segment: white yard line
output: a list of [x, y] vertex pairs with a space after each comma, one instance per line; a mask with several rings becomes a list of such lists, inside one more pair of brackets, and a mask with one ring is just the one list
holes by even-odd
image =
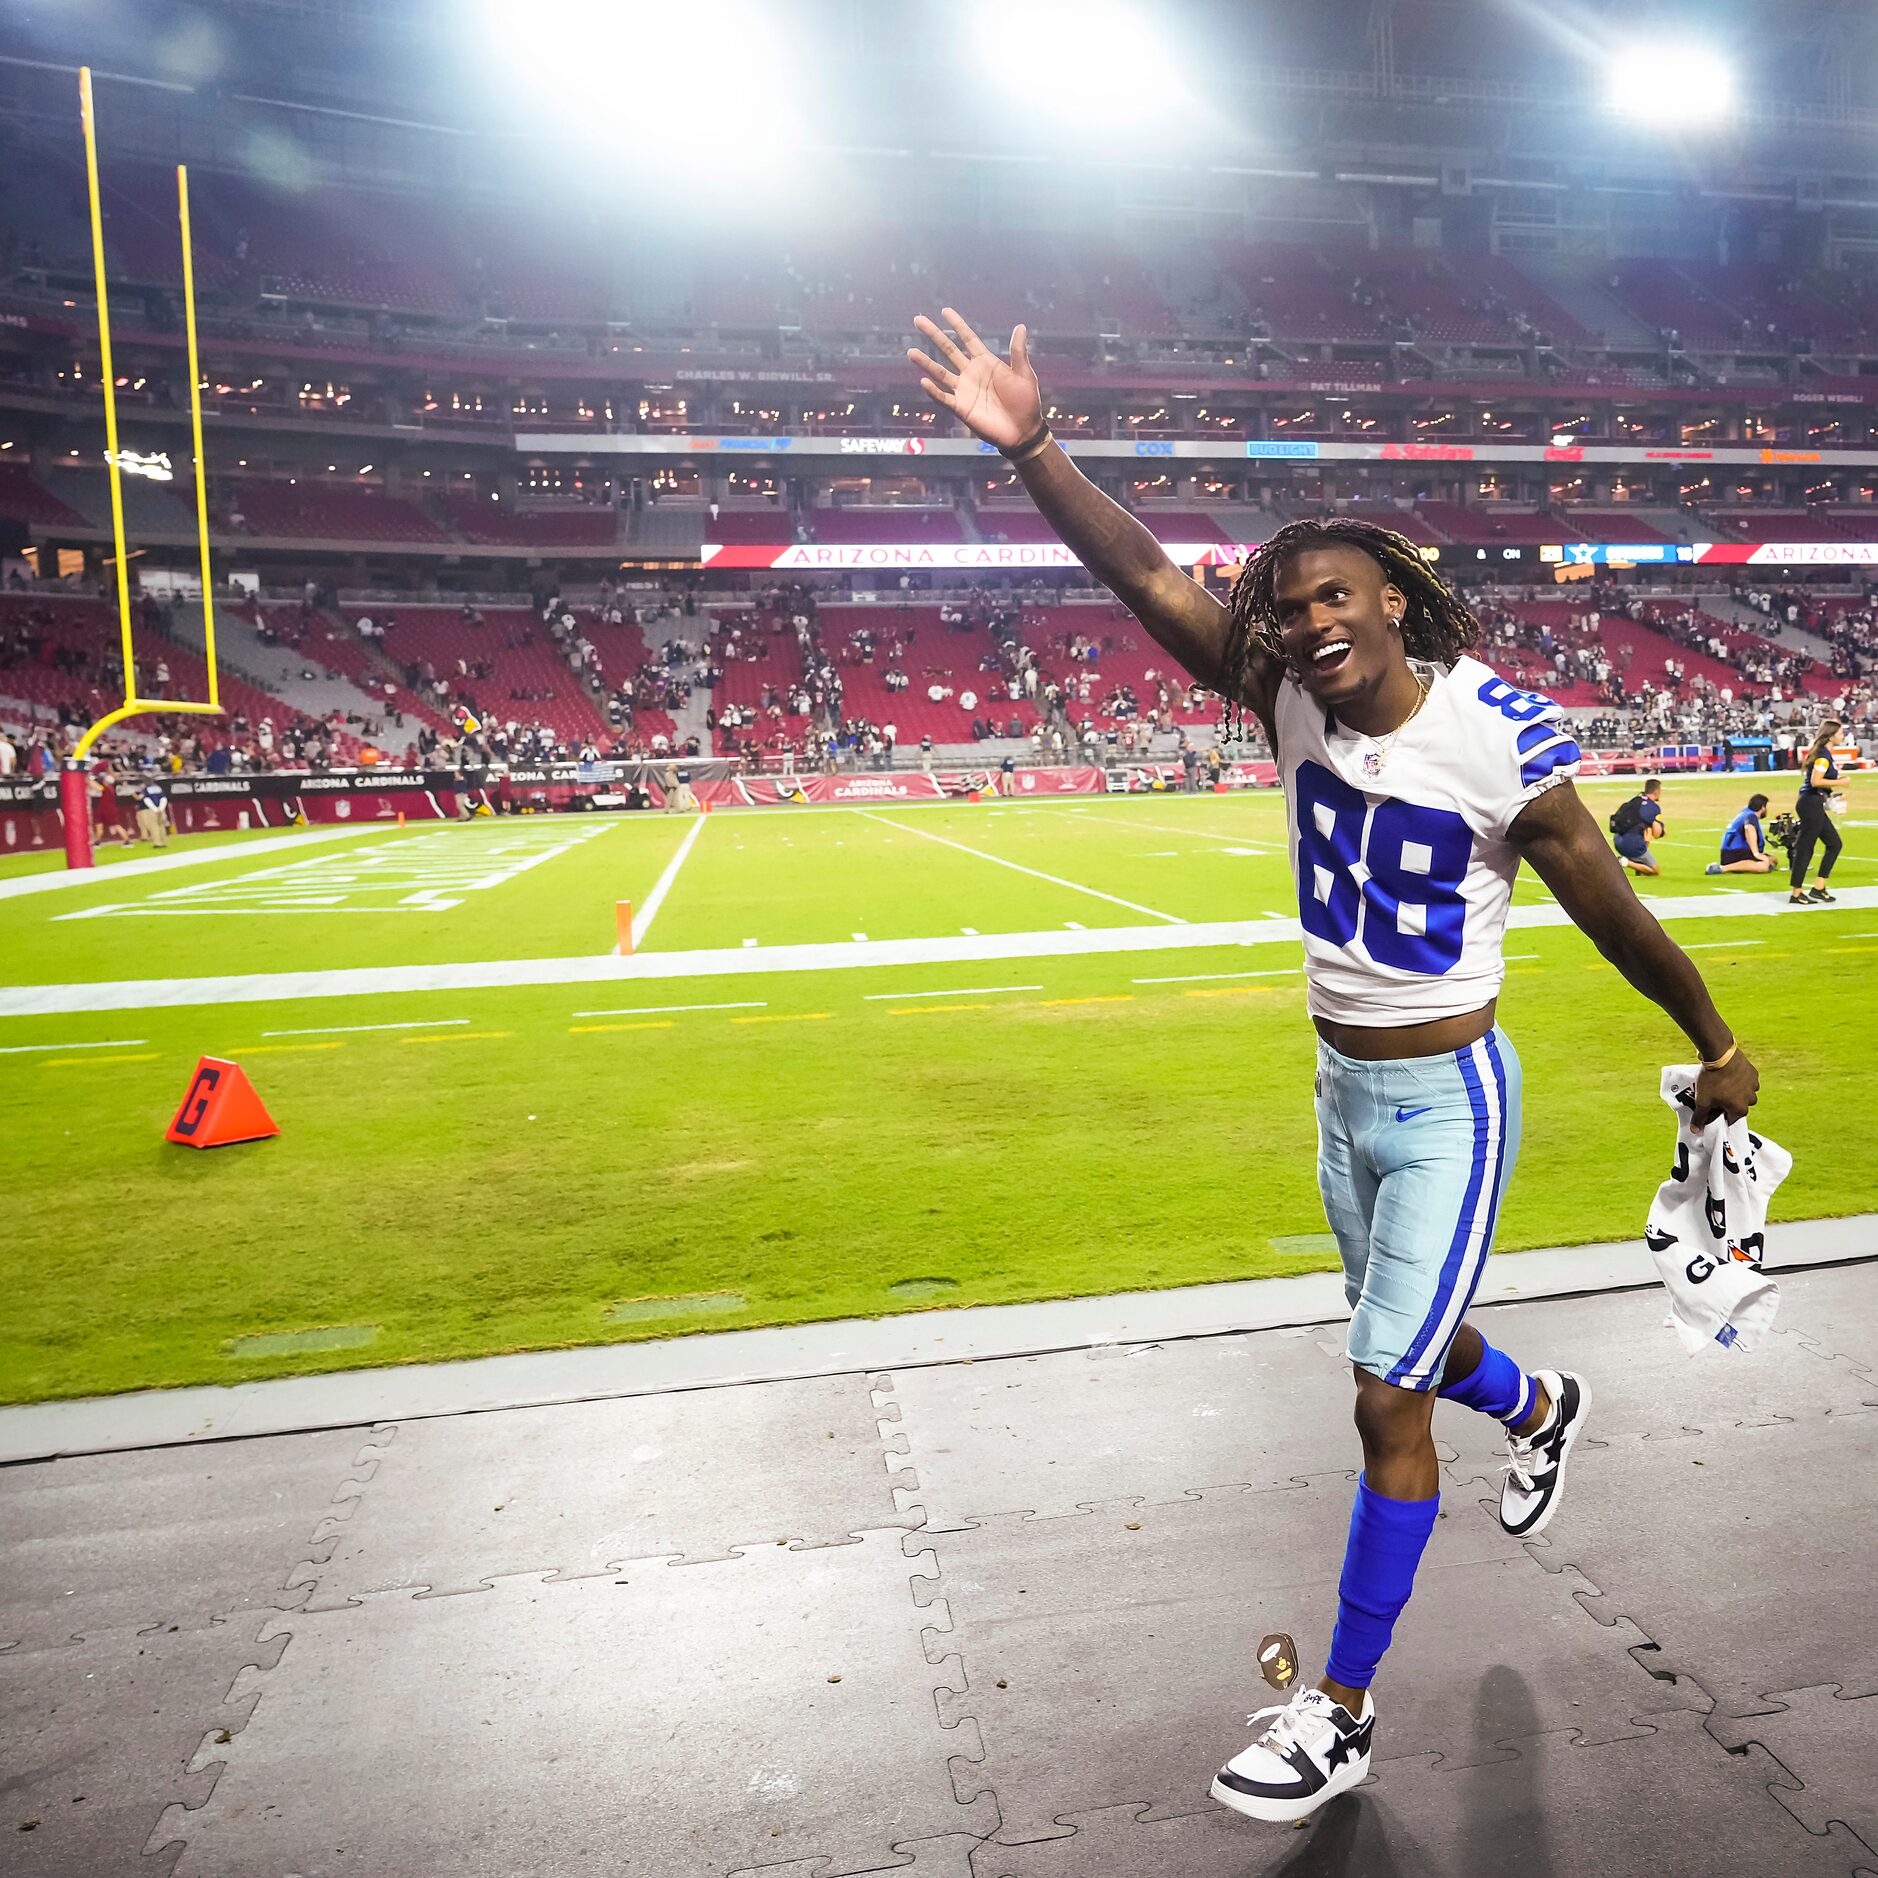
[[[62, 921], [115, 917], [210, 916], [248, 917], [308, 913], [436, 912], [460, 907], [462, 900], [444, 892], [497, 888], [609, 831], [612, 825], [590, 827], [551, 836], [551, 845], [543, 845], [532, 831], [500, 831], [477, 842], [483, 857], [442, 853], [437, 842], [460, 837], [431, 833], [413, 838], [385, 840], [352, 854], [306, 858], [212, 882], [163, 889], [141, 901], [108, 903], [50, 917]], [[358, 893], [402, 893], [400, 900], [363, 905], [344, 904]]]
[[767, 1001], [735, 1001], [729, 1002], [686, 1004], [654, 1007], [629, 1007], [616, 1009], [575, 1011], [571, 1015], [578, 1018], [646, 1015], [685, 1012], [767, 1008]]
[[891, 1001], [902, 1002], [914, 999], [931, 998], [944, 998], [1001, 993], [1039, 991], [1043, 986], [1026, 984], [919, 991], [897, 992], [882, 994], [865, 994], [863, 1001]]
[[276, 1037], [342, 1034], [411, 1029], [435, 1029], [450, 1026], [466, 1026], [471, 1020], [465, 1019], [429, 1019], [429, 1020], [363, 1025], [316, 1027], [263, 1031], [263, 1037]]
[[116, 1040], [38, 1044], [0, 1048], [0, 1054], [39, 1053], [83, 1049], [129, 1048], [141, 1046], [149, 1040], [142, 1039]]
[[1286, 851], [1286, 844], [1247, 836], [1217, 834], [1197, 828], [1182, 828], [1142, 821], [1130, 816], [1105, 815], [1097, 811], [1087, 811], [1087, 819], [1103, 822], [1119, 827], [1138, 828], [1161, 833], [1220, 842], [1226, 844], [1260, 849], [1281, 854]]
[[868, 819], [949, 847], [1019, 873], [1176, 925], [1188, 924], [1182, 919], [1075, 882], [1034, 869], [921, 829], [908, 827], [873, 811], [856, 811]]
[[1301, 974], [1304, 968], [1301, 966], [1252, 971], [1135, 978], [1130, 983], [1140, 985], [1189, 983]]
[[447, 909], [457, 902], [434, 903], [423, 907], [405, 905], [359, 906], [334, 906], [315, 903], [288, 903], [266, 907], [156, 906], [138, 902], [114, 903], [55, 916], [61, 921], [136, 915], [140, 917], [219, 917], [246, 918], [285, 915], [299, 917], [311, 914], [366, 914], [409, 913]]
[[[1301, 943], [1302, 931], [1296, 919], [1277, 919], [922, 938], [652, 953], [623, 959], [611, 955], [206, 977], [0, 987], [0, 1017], [78, 1012], [562, 984], [623, 984], [641, 981], [1120, 954]], [[1655, 899], [1648, 904], [1658, 919], [1700, 921], [1782, 917], [1786, 902], [1766, 896], [1738, 899], [1705, 894]], [[1878, 913], [1878, 887], [1847, 888], [1839, 895], [1837, 908], [1810, 908], [1809, 929], [1836, 911]], [[1511, 910], [1509, 929], [1568, 928], [1573, 924], [1561, 907], [1528, 905]]]
[[160, 855], [84, 870], [57, 870], [0, 881], [0, 900], [76, 887], [142, 879], [153, 875], [225, 861], [240, 861], [256, 855], [304, 848], [367, 836], [381, 836], [386, 832], [382, 825], [373, 824], [356, 828], [299, 832], [292, 835], [226, 843], [185, 853]]
[[635, 952], [641, 947], [678, 874], [700, 836], [708, 818], [699, 814], [649, 894], [642, 907], [635, 909], [632, 925], [632, 938]]

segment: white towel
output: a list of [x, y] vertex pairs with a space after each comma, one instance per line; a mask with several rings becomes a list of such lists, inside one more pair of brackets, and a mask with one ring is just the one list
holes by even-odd
[[1673, 1324], [1688, 1354], [1715, 1345], [1752, 1351], [1771, 1327], [1778, 1305], [1777, 1285], [1761, 1273], [1767, 1209], [1771, 1196], [1791, 1170], [1792, 1156], [1748, 1127], [1745, 1119], [1725, 1124], [1719, 1116], [1699, 1131], [1692, 1126], [1696, 1066], [1665, 1067], [1661, 1079], [1661, 1098], [1676, 1111], [1678, 1127], [1674, 1169], [1656, 1194], [1645, 1236], [1671, 1301]]

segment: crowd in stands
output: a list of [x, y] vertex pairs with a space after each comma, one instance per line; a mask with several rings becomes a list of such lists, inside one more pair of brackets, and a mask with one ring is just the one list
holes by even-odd
[[[833, 653], [825, 642], [817, 597], [804, 583], [773, 584], [754, 593], [750, 609], [722, 614], [709, 648], [706, 674], [716, 698], [705, 718], [721, 753], [739, 758], [750, 772], [785, 754], [830, 770], [852, 764], [859, 753], [890, 764], [897, 733], [895, 726], [842, 716], [843, 686]], [[895, 636], [885, 647], [896, 671], [907, 641]], [[864, 641], [869, 664], [879, 649], [870, 632]], [[851, 641], [848, 648], [858, 660], [860, 641]]]
[[[225, 682], [226, 717], [140, 717], [104, 745], [124, 766], [206, 771], [420, 764], [444, 768], [711, 753], [740, 757], [747, 768], [890, 766], [908, 750], [991, 742], [1026, 747], [1033, 761], [1139, 758], [1216, 726], [1218, 704], [1149, 642], [1138, 623], [1115, 607], [1066, 604], [1048, 583], [966, 588], [935, 603], [911, 590], [898, 603], [863, 604], [780, 583], [703, 611], [694, 599], [645, 598], [610, 581], [573, 601], [545, 585], [528, 607], [415, 601], [339, 611], [335, 593], [317, 585], [253, 610], [259, 634], [306, 657], [303, 678], [343, 667], [386, 697], [381, 713], [310, 715], [251, 687]], [[1878, 595], [1740, 585], [1733, 597], [1752, 619], [1746, 627], [1686, 600], [1641, 600], [1612, 581], [1559, 590], [1481, 586], [1469, 596], [1486, 632], [1479, 654], [1515, 682], [1546, 692], [1580, 714], [1593, 744], [1715, 743], [1800, 728], [1831, 707], [1856, 727], [1878, 716]], [[0, 712], [14, 728], [23, 766], [51, 774], [61, 751], [123, 695], [113, 610], [102, 601], [0, 594]], [[201, 662], [172, 638], [168, 610], [148, 595], [138, 602], [139, 678], [148, 694], [195, 694]], [[674, 721], [699, 693], [708, 739], [679, 736]], [[663, 619], [658, 645], [648, 650], [640, 625]]]
[[[59, 758], [89, 726], [124, 699], [123, 668], [115, 611], [101, 595], [41, 597], [15, 592], [0, 597], [0, 694], [21, 770], [40, 775], [56, 774]], [[282, 768], [324, 769], [347, 763], [389, 760], [384, 747], [403, 725], [335, 711], [320, 717], [301, 712], [229, 673], [223, 673], [224, 716], [146, 713], [95, 746], [122, 766], [215, 774]], [[140, 695], [160, 701], [185, 690], [198, 698], [205, 670], [198, 655], [175, 642], [173, 608], [147, 593], [137, 600], [132, 616]]]
[[1878, 590], [1868, 580], [1857, 597], [1815, 595], [1804, 590], [1737, 588], [1735, 598], [1767, 618], [1769, 632], [1779, 635], [1783, 625], [1825, 639], [1831, 647], [1830, 672], [1856, 687], [1878, 669]]
[[[782, 757], [839, 768], [911, 743], [1024, 740], [1035, 759], [1144, 755], [1157, 737], [1174, 741], [1217, 718], [1217, 702], [1142, 638], [1142, 628], [1119, 610], [1046, 605], [1046, 597], [972, 590], [935, 607], [822, 603], [802, 588], [760, 594], [749, 613], [726, 613], [710, 654], [719, 750], [754, 763]], [[1594, 582], [1564, 601], [1486, 588], [1471, 597], [1487, 633], [1480, 655], [1511, 678], [1582, 712], [1596, 707], [1610, 739], [1707, 741], [1808, 721], [1831, 701], [1856, 723], [1874, 713], [1871, 688], [1845, 685], [1812, 657], [1684, 603], [1637, 603], [1614, 584]], [[756, 673], [748, 694], [724, 673]], [[1849, 615], [1852, 632], [1871, 632], [1862, 615]], [[952, 634], [964, 635], [968, 648], [952, 649]]]
[[[1593, 582], [1568, 603], [1480, 592], [1472, 602], [1487, 634], [1480, 655], [1512, 680], [1544, 691], [1570, 707], [1604, 706], [1595, 722], [1612, 743], [1673, 740], [1718, 744], [1724, 737], [1760, 735], [1816, 720], [1823, 709], [1834, 709], [1849, 723], [1864, 723], [1878, 711], [1878, 689], [1848, 663], [1829, 671], [1809, 654], [1741, 629], [1688, 602], [1632, 602], [1617, 586]], [[1789, 624], [1815, 630], [1832, 614], [1804, 596], [1768, 593], [1739, 596], [1766, 617], [1770, 636]]]

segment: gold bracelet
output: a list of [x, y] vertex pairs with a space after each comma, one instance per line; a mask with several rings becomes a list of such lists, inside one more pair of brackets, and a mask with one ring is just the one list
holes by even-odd
[[1038, 433], [1031, 439], [1003, 453], [1008, 461], [1014, 465], [1020, 464], [1039, 454], [1054, 441], [1053, 433], [1046, 422]]
[[1739, 1046], [1737, 1040], [1731, 1042], [1727, 1050], [1717, 1059], [1713, 1061], [1701, 1059], [1701, 1068], [1708, 1070], [1719, 1070], [1727, 1065], [1737, 1053]]

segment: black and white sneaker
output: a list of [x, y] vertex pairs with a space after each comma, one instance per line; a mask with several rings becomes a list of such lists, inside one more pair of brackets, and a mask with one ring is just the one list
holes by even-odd
[[1588, 1414], [1591, 1396], [1587, 1382], [1573, 1373], [1539, 1369], [1533, 1375], [1543, 1385], [1552, 1405], [1545, 1424], [1525, 1438], [1508, 1431], [1509, 1460], [1502, 1465], [1507, 1477], [1502, 1486], [1500, 1520], [1505, 1532], [1522, 1538], [1536, 1536], [1548, 1524], [1557, 1507], [1565, 1463]]
[[1368, 1772], [1375, 1718], [1374, 1704], [1366, 1690], [1360, 1719], [1326, 1693], [1313, 1687], [1301, 1691], [1288, 1706], [1259, 1710], [1247, 1719], [1253, 1725], [1270, 1722], [1256, 1741], [1224, 1766], [1211, 1785], [1212, 1798], [1246, 1816], [1274, 1823], [1292, 1823], [1305, 1818], [1339, 1794], [1359, 1784]]
[[1816, 904], [1835, 903], [1838, 897], [1828, 890], [1822, 883], [1807, 891], [1805, 898], [1808, 902]]

